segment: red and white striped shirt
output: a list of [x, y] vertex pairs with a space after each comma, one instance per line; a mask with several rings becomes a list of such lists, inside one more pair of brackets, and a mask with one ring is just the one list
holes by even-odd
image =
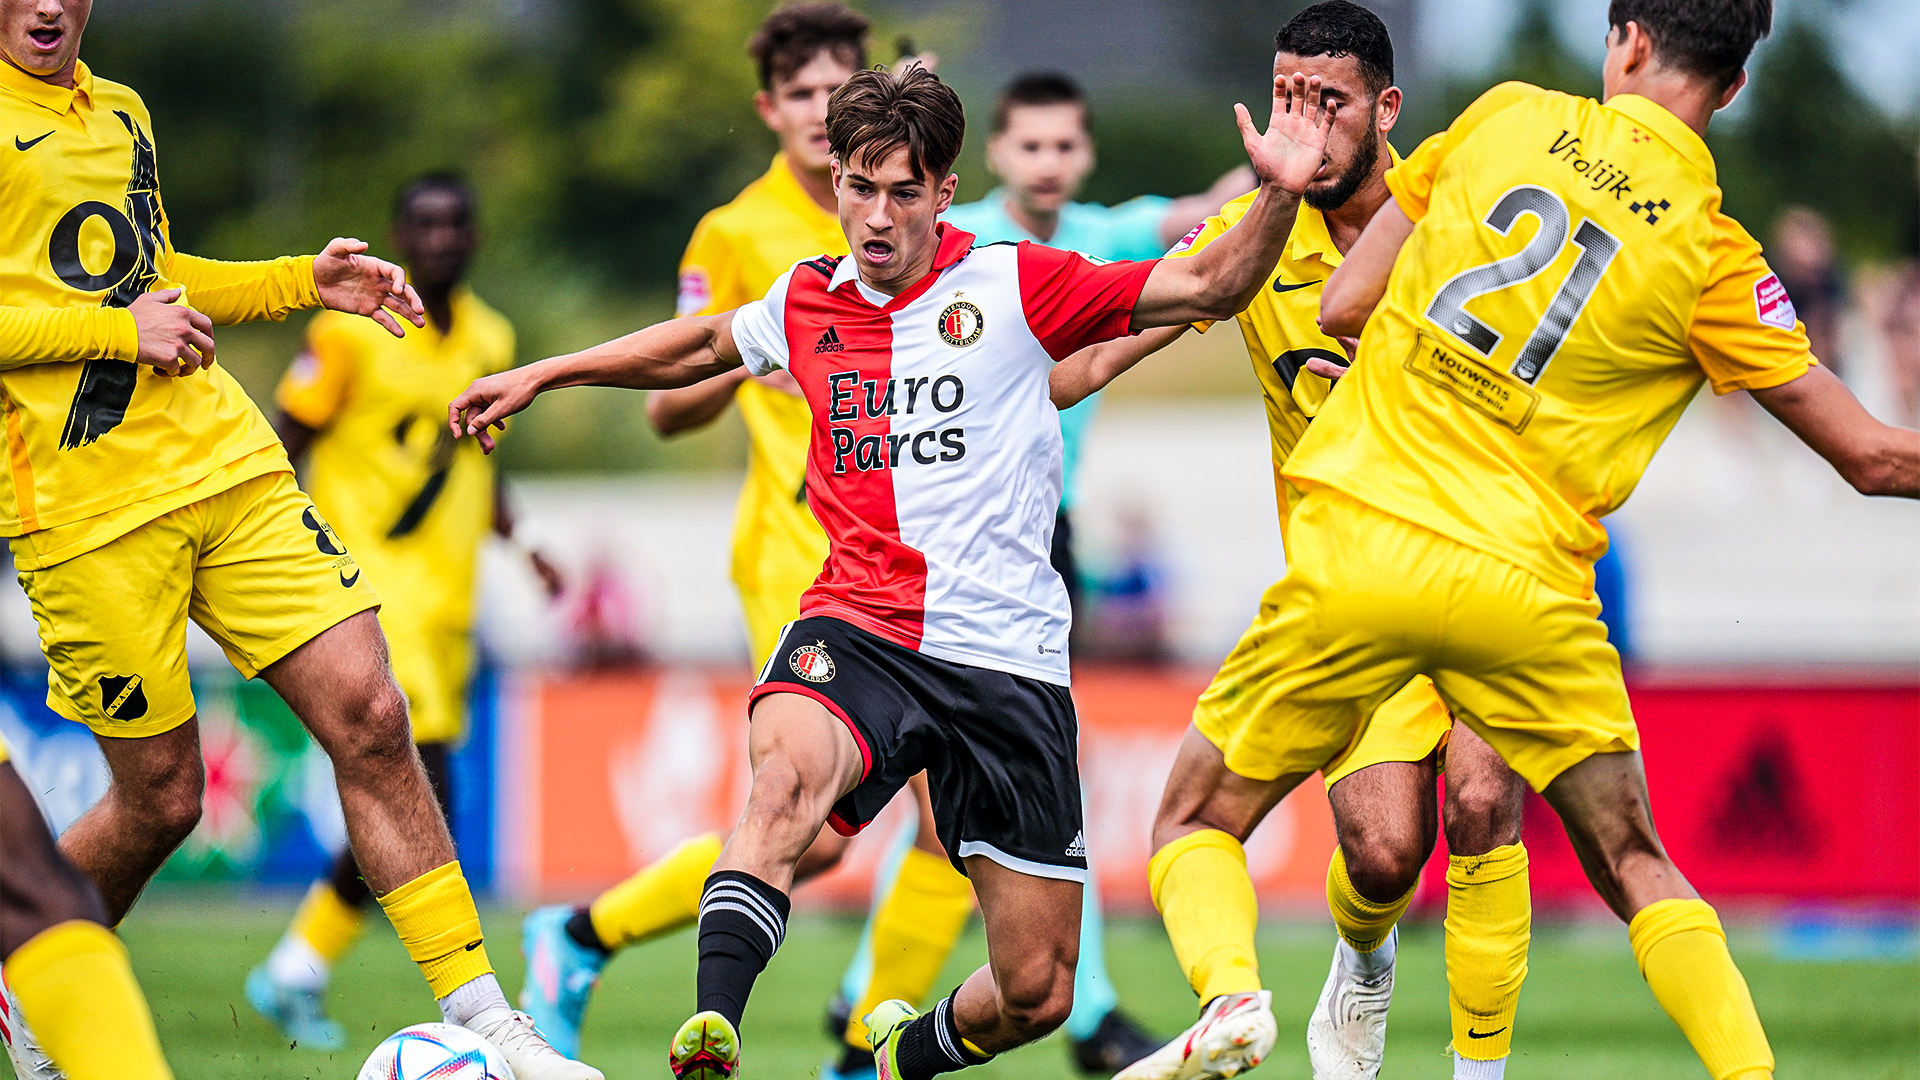
[[814, 415], [806, 482], [811, 508], [831, 541], [823, 572], [801, 602], [802, 615], [836, 617], [925, 655], [1067, 685], [1070, 617], [1066, 588], [1049, 559], [1061, 488], [1061, 436], [1047, 381], [1053, 363], [1088, 345], [1125, 335], [1152, 262], [1097, 263], [1077, 254], [1026, 242], [975, 247], [973, 235], [941, 223], [934, 268], [909, 290], [890, 298], [859, 282], [853, 259], [822, 257], [797, 263], [762, 298], [737, 309], [731, 333], [755, 375], [786, 367], [800, 385]]

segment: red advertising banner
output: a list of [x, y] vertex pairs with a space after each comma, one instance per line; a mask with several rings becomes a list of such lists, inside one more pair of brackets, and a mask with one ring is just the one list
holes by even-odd
[[[1728, 685], [1636, 687], [1634, 696], [1660, 836], [1695, 886], [1710, 899], [1920, 902], [1920, 686], [1761, 687]], [[612, 675], [541, 678], [520, 686], [505, 704], [503, 763], [502, 864], [508, 882], [532, 897], [584, 897], [627, 875], [689, 836], [731, 828], [747, 792], [745, 674], [707, 669], [665, 669]], [[1149, 830], [1168, 770], [1206, 672], [1091, 669], [1076, 676], [1088, 844], [1105, 897], [1116, 908], [1146, 910]], [[1279, 907], [1318, 908], [1334, 834], [1324, 792], [1312, 781], [1287, 798], [1248, 844], [1249, 864], [1264, 902]], [[1527, 835], [1536, 900], [1544, 906], [1595, 903], [1557, 820], [1543, 800], [1530, 796]], [[911, 810], [898, 802], [853, 847], [844, 866], [801, 891], [801, 900], [842, 906], [864, 904], [887, 841]], [[1444, 898], [1444, 841], [1422, 895]]]

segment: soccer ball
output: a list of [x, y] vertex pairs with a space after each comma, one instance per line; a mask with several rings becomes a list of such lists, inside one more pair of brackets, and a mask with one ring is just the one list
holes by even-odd
[[515, 1080], [512, 1070], [499, 1051], [479, 1035], [465, 1028], [442, 1023], [425, 1023], [406, 1028], [390, 1036], [375, 1049], [358, 1074], [358, 1080]]

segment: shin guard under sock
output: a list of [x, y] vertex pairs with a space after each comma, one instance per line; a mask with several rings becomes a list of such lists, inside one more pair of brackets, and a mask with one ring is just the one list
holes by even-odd
[[697, 981], [698, 1009], [718, 1012], [738, 1029], [754, 983], [783, 940], [790, 908], [788, 896], [760, 879], [738, 870], [714, 871], [708, 878], [699, 909], [699, 957]]

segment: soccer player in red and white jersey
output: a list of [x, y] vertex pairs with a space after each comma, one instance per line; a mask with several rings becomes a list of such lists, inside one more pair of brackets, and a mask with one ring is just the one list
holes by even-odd
[[799, 383], [813, 416], [806, 491], [831, 544], [825, 567], [768, 661], [750, 698], [753, 785], [746, 809], [706, 884], [700, 915], [699, 1011], [676, 1034], [669, 1059], [680, 1080], [723, 1080], [738, 1071], [738, 1026], [751, 986], [783, 938], [794, 865], [824, 821], [848, 835], [866, 825], [913, 773], [928, 771], [938, 834], [956, 867], [971, 878], [983, 912], [991, 962], [925, 1017], [892, 1000], [866, 1018], [881, 1080], [927, 1080], [1045, 1035], [1069, 1014], [1086, 862], [1067, 651], [1068, 595], [1048, 556], [1061, 481], [1061, 436], [1047, 381], [1052, 364], [1086, 346], [1148, 328], [1230, 316], [1252, 299], [1281, 254], [1302, 194], [1321, 165], [1334, 106], [1322, 104], [1318, 79], [1296, 74], [1275, 79], [1272, 122], [1261, 134], [1241, 106], [1236, 117], [1262, 190], [1241, 223], [1190, 260], [1102, 263], [1033, 243], [984, 245], [935, 219], [951, 203], [965, 120], [958, 96], [929, 71], [859, 71], [830, 98], [828, 127], [839, 216], [853, 255], [797, 262], [762, 299], [721, 315], [673, 320], [584, 351], [479, 380], [448, 407], [454, 433], [493, 445], [489, 429], [548, 389], [588, 384], [646, 388], [683, 386], [744, 364], [757, 375], [784, 367]]

